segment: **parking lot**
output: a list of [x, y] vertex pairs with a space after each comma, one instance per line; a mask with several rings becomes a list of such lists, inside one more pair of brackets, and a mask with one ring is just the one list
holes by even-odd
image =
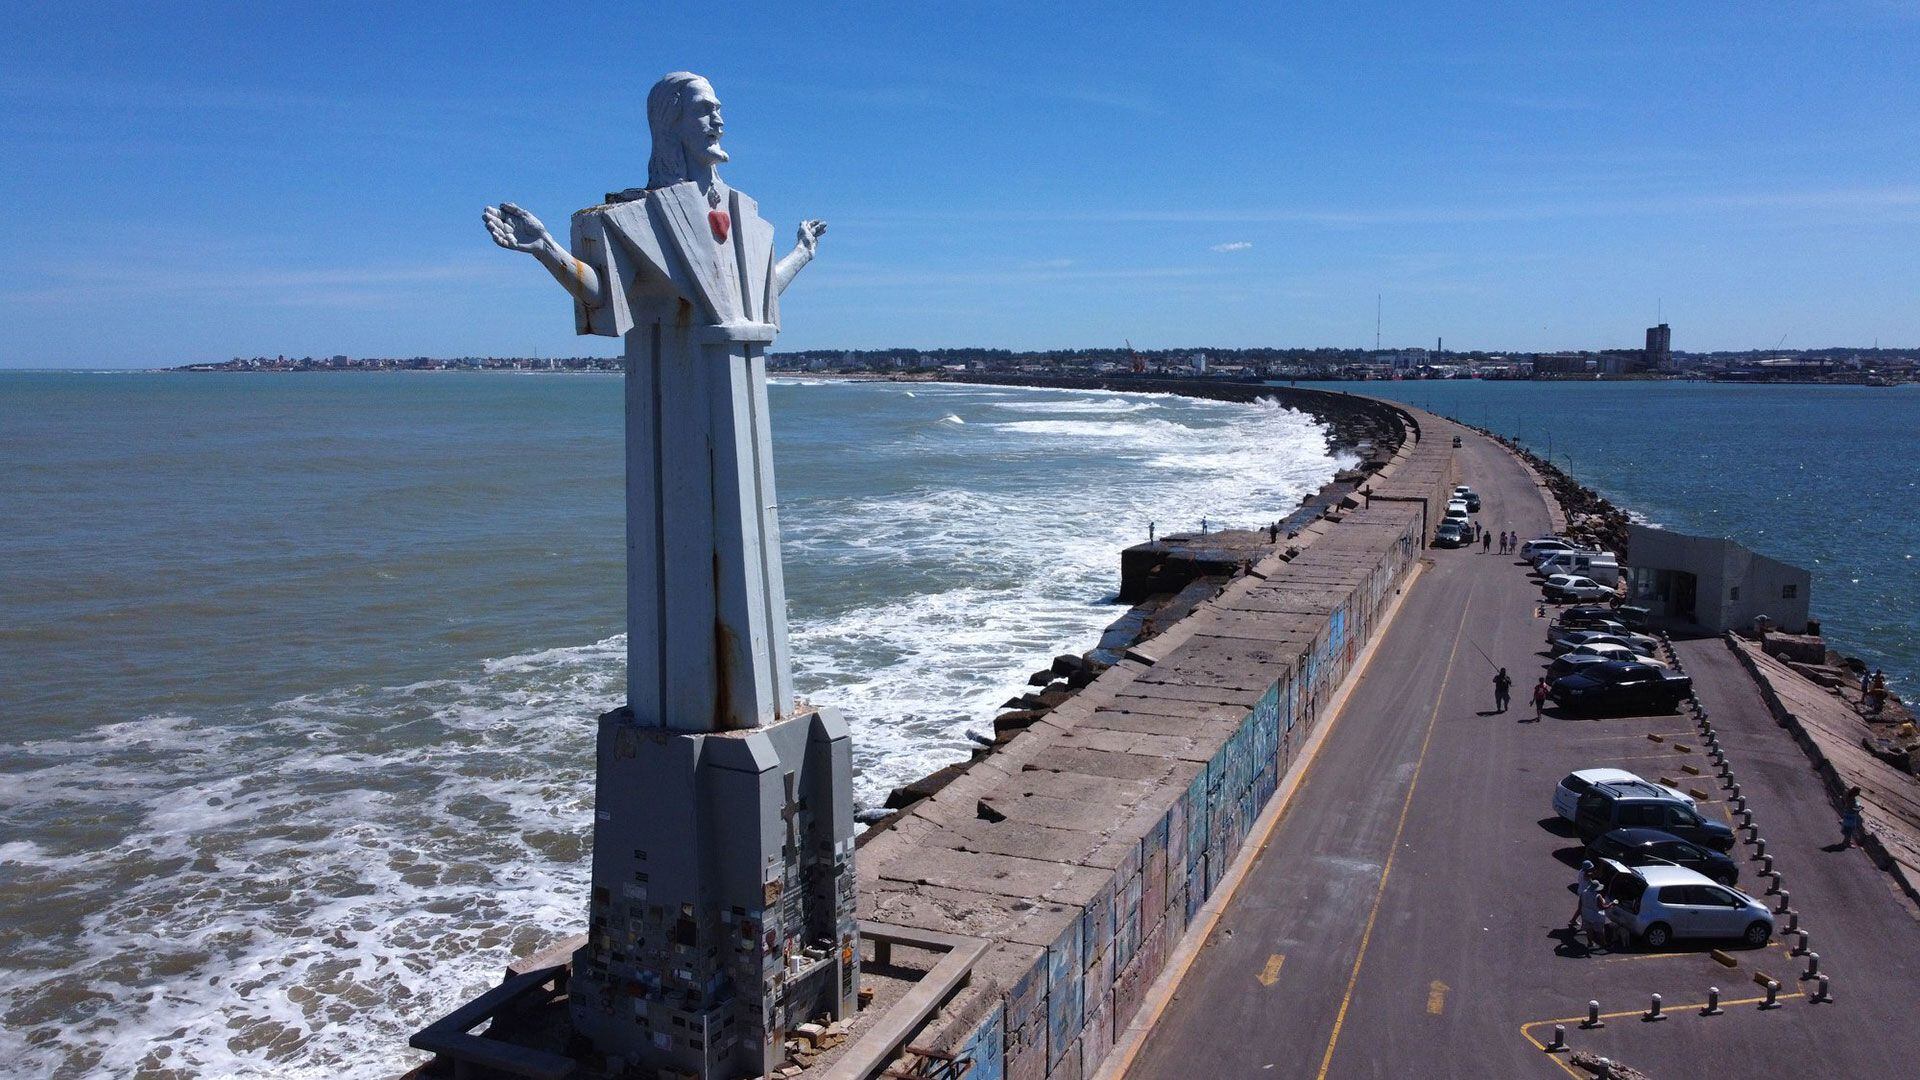
[[[1210, 1075], [1259, 1076], [1588, 1075], [1544, 1048], [1560, 1024], [1571, 1048], [1608, 1055], [1655, 1076], [1910, 1075], [1914, 1002], [1920, 1001], [1920, 923], [1860, 851], [1822, 851], [1838, 839], [1837, 818], [1805, 761], [1717, 640], [1681, 643], [1675, 651], [1690, 676], [1834, 992], [1833, 1004], [1811, 1004], [1806, 960], [1778, 935], [1766, 947], [1684, 942], [1663, 950], [1593, 950], [1567, 930], [1582, 845], [1550, 806], [1556, 783], [1574, 769], [1617, 767], [1698, 792], [1701, 814], [1737, 823], [1696, 720], [1687, 713], [1574, 720], [1555, 713], [1533, 724], [1527, 691], [1547, 660], [1538, 586], [1517, 559], [1466, 548], [1437, 551], [1352, 692], [1323, 748], [1130, 1069], [1133, 1077], [1190, 1077], [1201, 1060]], [[1482, 494], [1485, 527], [1539, 535], [1546, 508], [1523, 470], [1500, 449], [1468, 433], [1461, 452], [1463, 479]], [[1744, 838], [1731, 852], [1743, 868], [1739, 887], [1777, 905]], [[1506, 666], [1515, 683], [1511, 712], [1493, 712], [1494, 667]], [[1589, 1001], [1599, 1001], [1604, 1027], [1583, 1027]], [[1778, 981], [1777, 1008], [1762, 1009], [1765, 979]], [[1721, 989], [1719, 1015], [1701, 1015], [1711, 986]], [[1643, 1019], [1654, 993], [1663, 997], [1663, 1019]]]

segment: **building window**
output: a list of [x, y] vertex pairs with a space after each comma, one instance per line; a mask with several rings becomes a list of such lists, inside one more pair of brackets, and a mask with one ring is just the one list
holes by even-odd
[[1798, 591], [1797, 583], [1784, 585], [1782, 591], [1782, 598], [1787, 599], [1792, 599], [1797, 597]]
[[1729, 599], [1736, 601], [1740, 599], [1740, 587], [1736, 586], [1730, 588]]

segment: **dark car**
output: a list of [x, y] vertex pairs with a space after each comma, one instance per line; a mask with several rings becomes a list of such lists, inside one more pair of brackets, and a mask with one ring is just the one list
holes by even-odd
[[1613, 608], [1600, 605], [1577, 605], [1563, 610], [1558, 617], [1557, 625], [1568, 630], [1603, 628], [1610, 625], [1625, 625], [1615, 617]]
[[1623, 626], [1618, 629], [1553, 627], [1548, 633], [1549, 654], [1557, 656], [1585, 644], [1615, 644], [1624, 646], [1643, 656], [1655, 655], [1660, 642], [1649, 636], [1628, 631]]
[[1578, 799], [1574, 824], [1582, 840], [1588, 843], [1618, 829], [1656, 829], [1690, 843], [1716, 851], [1727, 851], [1734, 843], [1734, 831], [1726, 824], [1701, 817], [1694, 808], [1669, 796], [1653, 796], [1638, 790], [1597, 783]]
[[1687, 676], [1645, 664], [1623, 661], [1588, 665], [1551, 683], [1550, 696], [1558, 705], [1571, 712], [1645, 714], [1674, 711], [1692, 692], [1691, 679]]
[[1658, 828], [1629, 827], [1611, 830], [1593, 839], [1587, 845], [1591, 857], [1612, 859], [1629, 867], [1669, 863], [1696, 871], [1722, 885], [1734, 886], [1740, 877], [1738, 863], [1726, 854], [1688, 841]]

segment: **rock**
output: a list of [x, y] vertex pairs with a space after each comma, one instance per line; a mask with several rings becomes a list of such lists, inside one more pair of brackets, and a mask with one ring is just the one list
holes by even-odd
[[1050, 710], [1064, 703], [1072, 697], [1071, 689], [1065, 684], [1055, 684], [1055, 688], [1051, 688], [1038, 695], [1037, 707]]
[[811, 1023], [804, 1023], [794, 1027], [793, 1032], [808, 1045], [818, 1047], [825, 1037], [826, 1030], [822, 1025]]
[[1027, 684], [1038, 687], [1046, 685], [1052, 681], [1055, 673], [1052, 669], [1043, 669], [1030, 674]]
[[1024, 730], [1042, 718], [1046, 712], [1038, 710], [1018, 710], [1002, 714], [994, 719], [994, 729], [996, 734]]
[[1086, 662], [1081, 656], [1070, 654], [1062, 654], [1055, 657], [1052, 661], [1050, 670], [1052, 674], [1067, 678], [1082, 670], [1086, 667]]

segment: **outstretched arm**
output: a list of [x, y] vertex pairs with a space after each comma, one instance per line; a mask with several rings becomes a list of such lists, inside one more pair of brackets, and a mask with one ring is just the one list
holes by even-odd
[[818, 220], [802, 221], [798, 231], [798, 241], [795, 248], [777, 263], [774, 269], [774, 282], [776, 295], [783, 293], [799, 270], [814, 258], [819, 238], [826, 230], [826, 222]]
[[497, 207], [485, 207], [482, 218], [494, 242], [503, 248], [530, 253], [579, 301], [591, 308], [604, 303], [603, 287], [598, 274], [592, 267], [576, 259], [556, 242], [542, 223], [531, 213], [511, 203], [504, 203]]

